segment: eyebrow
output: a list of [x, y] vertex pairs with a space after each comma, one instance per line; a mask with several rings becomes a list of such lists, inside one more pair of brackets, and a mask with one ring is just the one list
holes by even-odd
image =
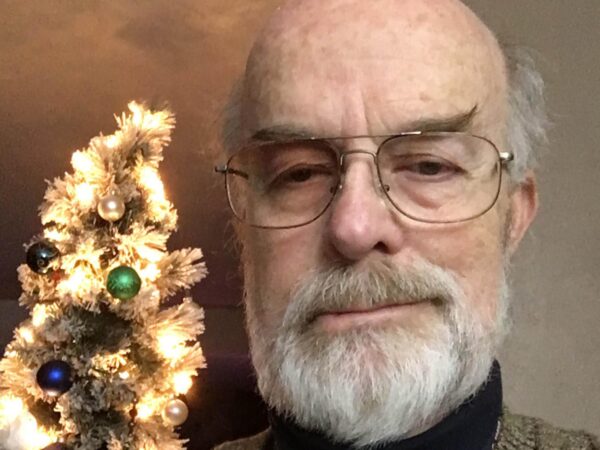
[[[478, 106], [476, 105], [468, 111], [445, 117], [420, 118], [396, 128], [400, 130], [391, 134], [391, 135], [417, 131], [426, 132], [463, 132], [469, 130], [478, 111]], [[319, 136], [305, 128], [289, 125], [277, 125], [260, 129], [251, 136], [250, 141], [282, 141], [298, 139], [313, 139], [317, 138], [326, 139], [334, 139], [334, 136]]]

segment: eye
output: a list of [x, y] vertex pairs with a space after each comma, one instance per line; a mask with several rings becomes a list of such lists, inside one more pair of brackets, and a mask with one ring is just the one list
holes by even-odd
[[291, 181], [297, 183], [301, 183], [306, 181], [310, 179], [314, 174], [315, 176], [315, 171], [311, 168], [300, 168], [293, 170], [289, 171], [285, 177]]
[[418, 174], [431, 176], [440, 174], [443, 171], [448, 169], [448, 167], [444, 165], [437, 161], [424, 161], [412, 165], [408, 168]]
[[431, 180], [436, 180], [442, 178], [457, 176], [463, 173], [463, 169], [450, 161], [435, 155], [425, 154], [405, 156], [397, 160], [393, 171], [397, 174], [404, 174], [408, 176]]
[[325, 165], [303, 165], [301, 166], [295, 166], [275, 175], [269, 184], [271, 189], [281, 189], [299, 187], [311, 185], [319, 185], [322, 183], [328, 183], [334, 176], [334, 172], [333, 168]]

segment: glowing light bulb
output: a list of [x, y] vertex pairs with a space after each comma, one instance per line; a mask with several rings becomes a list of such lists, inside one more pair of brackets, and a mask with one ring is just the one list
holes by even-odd
[[155, 263], [159, 262], [164, 256], [164, 252], [160, 249], [154, 248], [147, 246], [141, 246], [138, 248], [136, 248], [138, 255], [142, 258], [150, 262]]
[[177, 360], [181, 358], [186, 353], [185, 344], [185, 336], [170, 330], [161, 330], [158, 334], [158, 350], [166, 359]]
[[173, 377], [173, 385], [175, 390], [177, 394], [186, 394], [190, 390], [193, 385], [193, 381], [192, 379], [193, 373], [189, 372], [177, 372]]
[[148, 166], [144, 166], [140, 171], [139, 178], [140, 176], [140, 182], [145, 186], [148, 191], [150, 191], [150, 195], [153, 201], [164, 201], [165, 199], [164, 185], [157, 172], [154, 168]]
[[34, 342], [35, 341], [35, 337], [34, 336], [33, 331], [30, 327], [26, 326], [24, 326], [19, 329], [18, 330], [18, 335], [26, 342], [30, 344]]
[[67, 239], [68, 237], [67, 233], [61, 232], [55, 229], [45, 229], [43, 235], [44, 233], [44, 238], [53, 242], [61, 242]]
[[117, 136], [113, 135], [109, 135], [109, 136], [104, 137], [104, 143], [108, 148], [113, 149], [117, 148], [119, 144], [119, 139]]
[[34, 327], [39, 327], [44, 324], [48, 317], [48, 309], [46, 305], [40, 304], [36, 304], [33, 309], [32, 314], [32, 323]]
[[0, 422], [9, 421], [18, 416], [22, 414], [24, 410], [24, 406], [23, 401], [19, 398], [12, 396], [5, 396], [0, 398]]
[[85, 292], [89, 291], [91, 288], [91, 284], [92, 278], [88, 274], [88, 272], [81, 266], [77, 266], [71, 273], [69, 277], [60, 283], [59, 290], [64, 292], [68, 292], [74, 295]]
[[155, 415], [159, 408], [159, 398], [155, 397], [154, 394], [146, 394], [138, 403], [136, 406], [136, 415], [137, 419], [142, 420], [146, 420]]
[[75, 170], [85, 174], [90, 172], [94, 169], [94, 165], [93, 161], [88, 153], [83, 151], [77, 151], [72, 154], [71, 163]]
[[154, 281], [159, 277], [161, 273], [156, 264], [150, 264], [145, 267], [145, 268], [140, 270], [139, 272], [141, 277], [145, 279], [150, 281]]
[[76, 198], [78, 202], [82, 207], [87, 208], [91, 207], [94, 203], [95, 195], [95, 189], [89, 184], [84, 182], [79, 184], [75, 186], [75, 192]]
[[139, 127], [142, 125], [144, 117], [143, 116], [143, 111], [140, 105], [134, 102], [130, 102], [128, 105], [129, 108], [132, 113], [132, 122], [135, 126]]

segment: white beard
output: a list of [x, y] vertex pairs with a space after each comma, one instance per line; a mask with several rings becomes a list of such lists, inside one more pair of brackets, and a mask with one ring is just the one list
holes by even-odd
[[[257, 373], [259, 389], [266, 402], [280, 414], [292, 417], [299, 425], [308, 429], [319, 430], [338, 442], [351, 443], [358, 446], [375, 444], [412, 436], [432, 426], [477, 392], [486, 380], [498, 347], [507, 330], [508, 289], [503, 281], [494, 324], [485, 324], [468, 308], [463, 290], [451, 273], [423, 260], [405, 272], [387, 262], [374, 263], [365, 270], [357, 271], [351, 267], [336, 267], [308, 278], [299, 284], [292, 295], [282, 323], [276, 328], [263, 321], [258, 304], [269, 306], [269, 297], [254, 285], [255, 292], [247, 292], [247, 322], [253, 361]], [[398, 299], [434, 301], [436, 311], [423, 320], [401, 326], [391, 323], [373, 327], [359, 327], [345, 332], [327, 333], [313, 326], [312, 320], [320, 312], [352, 307], [361, 308], [394, 304]]]

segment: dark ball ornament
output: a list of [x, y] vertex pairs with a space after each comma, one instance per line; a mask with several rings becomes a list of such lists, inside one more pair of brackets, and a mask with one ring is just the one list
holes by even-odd
[[27, 250], [26, 257], [26, 263], [31, 270], [39, 274], [45, 274], [52, 271], [55, 267], [59, 252], [56, 247], [47, 241], [41, 241], [31, 245]]
[[38, 370], [36, 377], [36, 380], [41, 389], [48, 395], [53, 397], [57, 397], [63, 394], [69, 390], [73, 384], [71, 367], [66, 362], [58, 360], [53, 360], [43, 364]]
[[128, 300], [134, 297], [139, 293], [142, 283], [141, 279], [135, 270], [127, 266], [120, 266], [110, 271], [107, 280], [107, 290], [113, 297], [122, 300]]
[[67, 450], [68, 448], [65, 444], [61, 443], [54, 443], [44, 448], [43, 450]]

